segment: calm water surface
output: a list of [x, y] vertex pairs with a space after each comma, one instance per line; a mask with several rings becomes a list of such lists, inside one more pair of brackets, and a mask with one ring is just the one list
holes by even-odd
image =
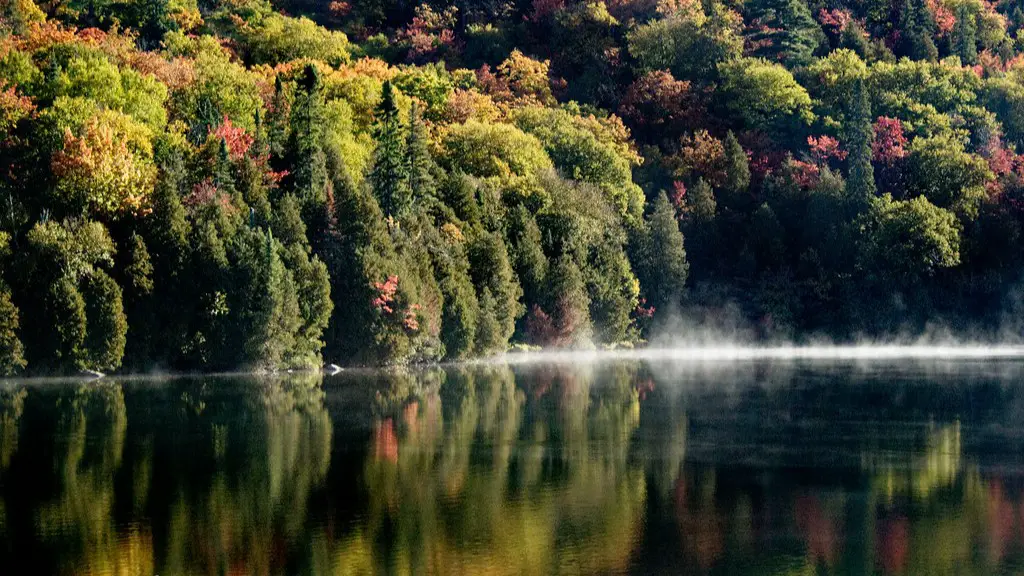
[[942, 575], [1022, 573], [1024, 564], [1024, 363], [1011, 360], [847, 363], [749, 361], [713, 364], [628, 362], [437, 369], [400, 374], [347, 372], [337, 376], [217, 377], [83, 381], [0, 382], [0, 574], [162, 575], [391, 574], [907, 574]]

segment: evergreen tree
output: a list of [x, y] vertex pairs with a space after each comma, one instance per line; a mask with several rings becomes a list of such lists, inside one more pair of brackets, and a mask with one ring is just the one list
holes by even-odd
[[214, 165], [214, 171], [212, 181], [217, 190], [229, 195], [235, 191], [235, 180], [233, 174], [233, 168], [226, 140], [222, 138], [218, 143], [217, 156]]
[[734, 206], [741, 195], [745, 194], [750, 183], [749, 158], [732, 131], [729, 131], [724, 142], [725, 178], [723, 189], [730, 203]]
[[549, 273], [548, 289], [549, 293], [548, 297], [554, 334], [551, 344], [562, 347], [584, 347], [591, 344], [593, 329], [589, 312], [590, 301], [582, 272], [570, 255], [566, 254], [558, 258], [554, 263]]
[[82, 367], [100, 371], [111, 371], [120, 368], [125, 348], [128, 325], [123, 309], [122, 290], [112, 278], [104, 272], [96, 271], [86, 279], [82, 292], [84, 298], [86, 323], [86, 336], [83, 342], [84, 348]]
[[756, 0], [751, 7], [751, 14], [764, 27], [752, 35], [751, 39], [758, 47], [754, 54], [775, 61], [780, 61], [788, 66], [802, 66], [810, 63], [814, 52], [824, 39], [824, 34], [818, 24], [814, 19], [804, 0]]
[[524, 294], [524, 301], [527, 305], [540, 304], [548, 267], [548, 261], [543, 251], [541, 233], [535, 218], [524, 205], [520, 204], [510, 210], [508, 217], [508, 232], [509, 250], [515, 271], [521, 283]]
[[864, 203], [876, 194], [876, 188], [872, 163], [872, 145], [874, 134], [868, 90], [861, 79], [856, 83], [852, 95], [851, 111], [847, 120], [846, 133], [849, 173], [847, 179], [847, 192], [852, 201], [859, 205]]
[[19, 322], [18, 308], [13, 303], [9, 291], [4, 287], [0, 286], [0, 377], [14, 375], [26, 367], [23, 345], [18, 336]]
[[286, 152], [290, 136], [289, 124], [291, 116], [291, 101], [279, 74], [275, 79], [274, 93], [269, 106], [266, 124], [266, 134], [268, 151], [273, 158], [283, 158]]
[[409, 128], [405, 149], [407, 161], [408, 183], [411, 195], [411, 200], [419, 200], [435, 196], [434, 181], [432, 173], [433, 163], [428, 147], [427, 133], [419, 103], [414, 100], [410, 109], [409, 118]]
[[377, 110], [377, 124], [375, 132], [376, 146], [373, 169], [369, 177], [381, 208], [386, 216], [399, 217], [411, 206], [411, 192], [409, 188], [408, 167], [405, 155], [405, 148], [400, 119], [393, 86], [390, 82], [384, 82], [382, 98]]
[[934, 40], [936, 29], [934, 18], [927, 4], [927, 0], [903, 0], [901, 4], [898, 25], [899, 34], [898, 55], [905, 56], [915, 60], [926, 60], [933, 61], [937, 59], [938, 53]]
[[646, 236], [639, 266], [641, 286], [648, 303], [658, 309], [671, 311], [679, 307], [684, 295], [689, 270], [683, 236], [675, 216], [675, 211], [664, 192], [660, 192], [655, 200], [650, 213], [645, 219]]
[[[488, 321], [487, 315], [492, 315], [497, 323], [496, 333], [488, 327], [487, 336], [483, 341], [477, 340], [480, 352], [492, 352], [504, 349], [513, 333], [516, 321], [524, 311], [521, 302], [522, 290], [516, 278], [510, 262], [505, 244], [498, 234], [483, 231], [476, 234], [468, 245], [468, 255], [471, 267], [470, 271], [474, 284], [477, 288], [481, 306], [480, 325]], [[486, 300], [484, 294], [485, 289], [488, 295]], [[489, 303], [485, 306], [487, 298]]]
[[869, 36], [859, 22], [852, 20], [846, 24], [840, 35], [839, 44], [839, 48], [844, 48], [849, 49], [856, 53], [861, 59], [867, 59], [871, 49], [869, 40]]
[[308, 63], [297, 86], [295, 103], [292, 109], [289, 126], [288, 155], [290, 163], [291, 190], [302, 206], [303, 216], [312, 237], [319, 238], [326, 227], [325, 212], [328, 196], [328, 177], [325, 153], [323, 149], [324, 109], [324, 99], [320, 72], [315, 65]]
[[966, 3], [962, 3], [958, 8], [954, 27], [952, 33], [953, 52], [960, 58], [962, 65], [973, 65], [977, 63], [977, 26], [974, 15]]

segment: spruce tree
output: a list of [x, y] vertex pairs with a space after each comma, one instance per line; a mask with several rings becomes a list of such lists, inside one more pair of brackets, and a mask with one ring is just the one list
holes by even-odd
[[867, 200], [875, 195], [876, 189], [872, 162], [872, 144], [874, 136], [869, 95], [862, 79], [855, 84], [852, 96], [851, 111], [847, 120], [846, 133], [849, 172], [847, 180], [848, 197], [857, 204], [866, 206]]
[[301, 204], [304, 218], [315, 236], [325, 223], [319, 221], [323, 215], [323, 206], [327, 203], [328, 185], [328, 175], [326, 167], [326, 156], [323, 149], [324, 106], [320, 72], [314, 64], [307, 64], [297, 87], [296, 100], [291, 112], [288, 152], [291, 174], [291, 189]]
[[725, 162], [725, 170], [726, 178], [722, 188], [726, 202], [731, 207], [735, 208], [739, 197], [746, 192], [750, 182], [749, 158], [732, 131], [729, 131], [724, 142]]
[[935, 61], [939, 55], [934, 42], [934, 35], [936, 31], [936, 24], [933, 16], [925, 0], [903, 0], [901, 4], [898, 25], [900, 41], [897, 47], [898, 55], [905, 56], [915, 60], [924, 60]]
[[973, 65], [977, 63], [977, 27], [974, 15], [966, 4], [961, 4], [958, 9], [955, 24], [952, 33], [953, 53], [959, 57], [963, 65]]
[[411, 202], [402, 125], [399, 118], [399, 113], [392, 84], [388, 81], [384, 83], [381, 101], [377, 109], [377, 124], [375, 132], [376, 146], [374, 157], [374, 164], [370, 177], [374, 192], [381, 208], [386, 216], [399, 217], [407, 210]]
[[654, 202], [651, 213], [645, 218], [646, 232], [646, 240], [640, 265], [641, 273], [641, 287], [648, 303], [658, 309], [674, 309], [679, 306], [684, 295], [689, 270], [683, 236], [676, 219], [675, 212], [665, 193], [660, 192]]
[[867, 59], [870, 51], [869, 36], [859, 22], [855, 21], [850, 21], [843, 29], [840, 35], [839, 44], [839, 48], [844, 48], [852, 50], [862, 59]]
[[761, 47], [755, 50], [755, 55], [782, 62], [788, 66], [802, 66], [810, 63], [814, 52], [824, 39], [824, 35], [819, 25], [814, 19], [804, 0], [757, 0], [752, 7], [752, 15], [764, 25], [764, 29], [752, 35], [751, 39]]
[[433, 161], [429, 152], [427, 134], [420, 107], [417, 101], [413, 101], [409, 115], [409, 129], [406, 142], [406, 153], [409, 188], [413, 201], [435, 196], [435, 186], [432, 174]]
[[268, 152], [275, 158], [283, 158], [289, 139], [289, 124], [291, 113], [291, 102], [286, 91], [281, 76], [276, 76], [274, 94], [270, 102], [266, 123], [266, 133]]

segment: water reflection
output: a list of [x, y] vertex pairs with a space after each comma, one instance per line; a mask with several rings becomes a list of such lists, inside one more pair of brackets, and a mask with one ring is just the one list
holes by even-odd
[[557, 573], [816, 574], [993, 574], [1024, 569], [1024, 476], [1021, 471], [1024, 394], [1016, 384], [1021, 368], [1007, 363], [943, 368], [752, 363], [714, 368], [619, 361], [607, 364], [494, 366], [396, 373], [350, 373], [321, 382], [319, 376], [204, 378], [53, 383], [5, 383], [0, 390], [0, 566], [31, 567], [16, 574], [548, 574]]

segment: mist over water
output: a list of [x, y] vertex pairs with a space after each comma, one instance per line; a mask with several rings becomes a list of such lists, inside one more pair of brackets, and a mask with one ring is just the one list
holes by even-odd
[[769, 360], [915, 360], [998, 359], [1024, 358], [1024, 345], [998, 345], [976, 344], [950, 345], [818, 345], [747, 346], [726, 344], [667, 347], [656, 346], [634, 349], [524, 352], [504, 355], [486, 362], [499, 363], [578, 363], [624, 361], [667, 362], [715, 362]]

